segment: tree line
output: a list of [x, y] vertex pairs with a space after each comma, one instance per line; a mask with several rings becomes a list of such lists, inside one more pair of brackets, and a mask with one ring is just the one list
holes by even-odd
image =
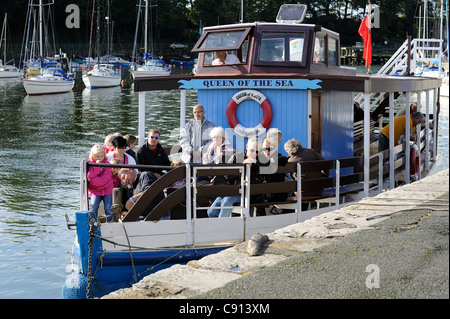
[[[151, 7], [149, 11], [152, 23], [150, 28], [153, 43], [162, 43], [181, 42], [193, 45], [199, 37], [199, 32], [202, 27], [235, 23], [239, 22], [241, 0], [148, 0]], [[274, 22], [280, 6], [286, 3], [305, 3], [308, 8], [304, 23], [317, 24], [341, 34], [341, 45], [351, 45], [358, 41], [362, 41], [357, 32], [362, 19], [367, 0], [311, 0], [293, 1], [271, 0], [244, 0], [244, 22], [264, 21]], [[42, 0], [46, 3], [53, 2], [52, 10], [44, 16], [48, 28], [53, 29], [55, 40], [58, 44], [69, 43], [88, 43], [90, 35], [93, 0]], [[372, 41], [376, 43], [399, 43], [404, 41], [408, 35], [417, 36], [419, 6], [423, 6], [423, 0], [372, 0], [371, 3], [380, 6], [380, 28], [372, 31]], [[139, 0], [109, 0], [113, 33], [113, 42], [118, 43], [134, 43]], [[20, 44], [23, 40], [28, 3], [32, 0], [5, 1], [0, 8], [0, 18], [3, 19], [4, 14], [8, 12], [8, 37], [13, 43]], [[66, 28], [66, 20], [69, 15], [65, 8], [70, 4], [76, 4], [79, 8], [80, 28]], [[138, 43], [143, 44], [143, 28], [144, 14], [142, 10], [139, 28]], [[102, 10], [101, 22], [105, 21], [106, 0], [94, 0], [100, 3]], [[429, 0], [429, 15], [435, 15], [437, 10], [434, 1]], [[40, 0], [33, 0], [34, 5]], [[143, 7], [146, 0], [141, 0]]]

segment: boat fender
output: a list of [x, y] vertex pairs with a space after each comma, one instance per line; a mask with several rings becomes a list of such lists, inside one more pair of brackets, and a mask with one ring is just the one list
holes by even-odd
[[[264, 134], [269, 127], [272, 121], [272, 108], [270, 103], [268, 99], [261, 93], [255, 90], [241, 90], [234, 95], [230, 100], [227, 106], [226, 113], [228, 122], [230, 126], [234, 131], [236, 135], [237, 134], [244, 137], [257, 136]], [[244, 101], [250, 99], [255, 101], [259, 104], [263, 111], [263, 117], [260, 123], [255, 127], [251, 128], [247, 128], [241, 125], [238, 121], [236, 115], [236, 111], [239, 104]]]

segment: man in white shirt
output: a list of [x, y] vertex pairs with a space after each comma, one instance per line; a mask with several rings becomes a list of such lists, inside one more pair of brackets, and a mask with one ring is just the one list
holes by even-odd
[[216, 51], [215, 53], [217, 58], [212, 62], [212, 65], [240, 64], [241, 63], [239, 59], [234, 55], [229, 55], [225, 52], [227, 51]]

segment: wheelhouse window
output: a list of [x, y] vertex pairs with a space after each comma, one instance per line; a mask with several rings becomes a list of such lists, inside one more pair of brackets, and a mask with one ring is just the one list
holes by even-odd
[[328, 67], [329, 66], [335, 66], [339, 65], [339, 40], [329, 35], [330, 34], [317, 33], [315, 36], [314, 46], [313, 63], [318, 64], [324, 64]]
[[337, 65], [337, 60], [338, 60], [337, 56], [337, 52], [338, 42], [336, 39], [329, 37], [328, 38], [328, 64], [331, 65]]
[[266, 62], [295, 62], [302, 63], [304, 58], [304, 40], [305, 36], [304, 33], [284, 33], [262, 32], [261, 44], [258, 57], [258, 62], [263, 62], [263, 64], [269, 64]]
[[206, 66], [235, 65], [247, 63], [248, 44], [249, 40], [248, 34], [251, 28], [242, 28], [244, 29], [232, 30], [222, 30], [218, 32], [213, 30], [204, 33], [191, 52], [204, 52], [205, 55], [203, 65]]
[[326, 63], [326, 47], [325, 36], [320, 34], [319, 34], [315, 36], [314, 50], [313, 61], [315, 63]]

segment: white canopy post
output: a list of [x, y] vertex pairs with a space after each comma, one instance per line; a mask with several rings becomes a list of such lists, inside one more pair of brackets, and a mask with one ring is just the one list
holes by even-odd
[[[425, 144], [425, 166], [428, 172], [429, 170], [429, 150], [430, 152], [429, 143], [429, 132], [430, 134], [429, 128], [430, 102], [429, 104], [430, 96], [430, 90], [426, 90], [426, 112], [425, 131], [425, 137], [426, 135]], [[419, 147], [419, 153], [420, 151], [420, 145], [418, 145]]]
[[369, 194], [369, 190], [370, 168], [370, 94], [364, 94], [364, 197], [367, 197]]
[[186, 90], [182, 89], [180, 91], [180, 129], [184, 127], [186, 122]]
[[438, 90], [436, 87], [433, 91], [433, 150], [432, 161], [436, 161], [437, 145], [437, 139], [438, 123], [437, 104], [437, 98]]
[[389, 177], [390, 189], [394, 189], [395, 187], [395, 179], [394, 170], [395, 166], [394, 149], [394, 139], [393, 137], [395, 136], [394, 131], [394, 93], [390, 91], [389, 96], [389, 124], [390, 122], [389, 129], [389, 136], [392, 138], [389, 138]]
[[139, 91], [139, 97], [138, 118], [138, 144], [140, 148], [145, 142], [145, 98], [146, 96], [145, 91], [141, 91], [140, 93]]
[[[410, 132], [411, 134], [410, 125], [410, 92], [406, 92], [406, 111], [405, 116], [406, 114], [405, 121], [405, 162], [405, 169], [404, 173], [405, 179], [405, 184], [409, 184], [410, 182]], [[419, 106], [420, 94], [418, 94], [418, 108], [419, 110]]]

